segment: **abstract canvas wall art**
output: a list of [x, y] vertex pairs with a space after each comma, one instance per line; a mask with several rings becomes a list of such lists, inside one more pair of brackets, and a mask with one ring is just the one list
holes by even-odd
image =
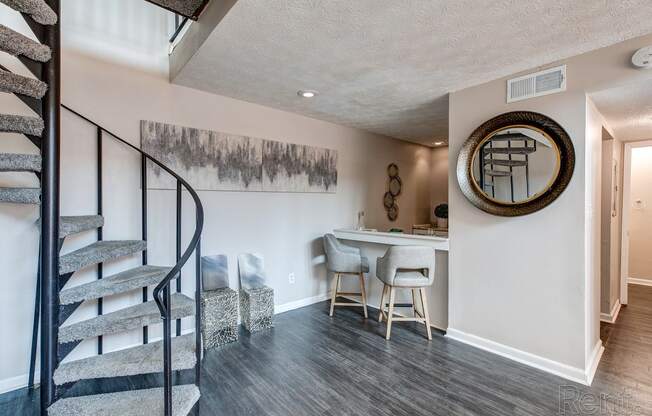
[[[202, 190], [292, 192], [304, 192], [335, 193], [337, 186], [337, 151], [329, 149], [294, 144], [160, 123], [151, 121], [141, 121], [141, 148], [162, 162], [189, 182], [195, 189]], [[173, 179], [157, 166], [150, 163], [148, 169], [148, 187], [155, 189], [176, 189], [176, 184]]]

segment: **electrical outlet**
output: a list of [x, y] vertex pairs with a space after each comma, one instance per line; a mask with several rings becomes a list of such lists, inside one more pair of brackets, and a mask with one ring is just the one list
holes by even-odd
[[289, 283], [291, 284], [295, 284], [295, 274], [293, 273], [289, 273], [288, 278]]

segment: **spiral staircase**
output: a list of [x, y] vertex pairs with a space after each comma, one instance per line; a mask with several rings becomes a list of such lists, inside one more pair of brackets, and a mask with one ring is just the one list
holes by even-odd
[[[41, 413], [53, 416], [74, 415], [185, 415], [198, 409], [201, 342], [199, 333], [200, 239], [203, 223], [203, 209], [197, 194], [183, 179], [149, 155], [78, 112], [60, 104], [60, 55], [59, 0], [0, 0], [4, 4], [21, 13], [38, 41], [0, 24], [0, 50], [18, 58], [34, 76], [30, 77], [15, 74], [0, 65], [0, 92], [13, 94], [36, 113], [36, 117], [0, 113], [0, 133], [20, 133], [40, 149], [38, 154], [0, 154], [0, 172], [28, 172], [36, 175], [41, 184], [36, 188], [0, 187], [0, 203], [40, 205], [40, 248], [31, 372], [34, 373], [37, 331], [40, 316], [40, 379]], [[104, 220], [102, 213], [102, 138], [109, 138], [139, 153], [142, 161], [142, 240], [107, 241], [102, 239]], [[72, 113], [89, 123], [97, 130], [98, 148], [98, 211], [81, 216], [59, 216], [59, 195], [60, 111]], [[147, 200], [146, 163], [154, 163], [177, 180], [177, 262], [171, 267], [150, 265], [147, 261]], [[102, 354], [102, 336], [143, 328], [143, 345]], [[185, 188], [195, 203], [195, 229], [188, 246], [182, 251], [180, 235], [181, 193]], [[102, 299], [137, 290], [143, 293], [144, 302], [106, 314], [102, 313]], [[208, 1], [203, 0], [181, 1], [150, 1], [195, 20]], [[181, 270], [192, 254], [196, 255], [195, 300], [180, 292]], [[103, 276], [102, 263], [137, 254], [142, 256], [142, 265], [110, 276]], [[96, 231], [98, 241], [72, 252], [59, 254], [68, 236]], [[87, 339], [98, 339], [98, 355], [71, 361], [63, 361], [78, 344]], [[70, 324], [70, 315], [84, 302], [97, 302], [98, 316]], [[72, 287], [66, 285], [75, 272], [95, 266], [99, 280]], [[163, 340], [148, 343], [147, 326], [163, 323]], [[195, 316], [194, 332], [181, 335], [179, 319]], [[135, 390], [130, 377], [143, 376]], [[177, 282], [177, 293], [172, 294], [171, 281]], [[172, 322], [176, 320], [176, 336], [172, 337]], [[148, 299], [148, 287], [153, 287], [153, 297]]]

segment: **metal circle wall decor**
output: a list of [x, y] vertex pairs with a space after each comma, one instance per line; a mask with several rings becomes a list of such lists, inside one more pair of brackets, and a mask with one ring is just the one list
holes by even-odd
[[398, 214], [399, 210], [398, 206], [396, 204], [387, 210], [388, 219], [389, 219], [392, 221], [396, 221], [397, 217], [398, 219]]
[[568, 185], [573, 175], [575, 164], [575, 153], [573, 144], [569, 135], [557, 122], [542, 114], [525, 111], [517, 111], [503, 114], [493, 118], [484, 123], [473, 132], [464, 144], [458, 157], [457, 170], [458, 182], [463, 193], [470, 202], [482, 210], [491, 214], [501, 216], [519, 216], [533, 213], [546, 207], [559, 197]]
[[394, 163], [390, 163], [387, 168], [387, 173], [389, 177], [388, 184], [388, 190], [383, 197], [383, 204], [387, 212], [388, 219], [391, 221], [397, 221], [399, 210], [396, 199], [401, 194], [402, 186], [402, 182], [399, 176], [399, 167]]
[[397, 165], [394, 163], [392, 163], [388, 165], [387, 170], [388, 176], [391, 178], [397, 177], [399, 173], [399, 169]]
[[402, 186], [402, 182], [400, 178], [401, 177], [396, 176], [389, 178], [389, 185], [388, 183], [389, 192], [393, 197], [397, 197], [401, 192]]
[[395, 198], [389, 191], [385, 193], [383, 199], [383, 204], [386, 210], [390, 209], [395, 203]]

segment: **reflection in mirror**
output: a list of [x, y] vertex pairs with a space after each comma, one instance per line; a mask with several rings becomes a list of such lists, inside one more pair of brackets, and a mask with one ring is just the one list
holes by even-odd
[[497, 202], [507, 204], [520, 203], [531, 200], [549, 189], [559, 173], [560, 167], [559, 150], [553, 140], [546, 134], [527, 126], [510, 126], [491, 133], [475, 150], [472, 163], [474, 185], [487, 197]]

